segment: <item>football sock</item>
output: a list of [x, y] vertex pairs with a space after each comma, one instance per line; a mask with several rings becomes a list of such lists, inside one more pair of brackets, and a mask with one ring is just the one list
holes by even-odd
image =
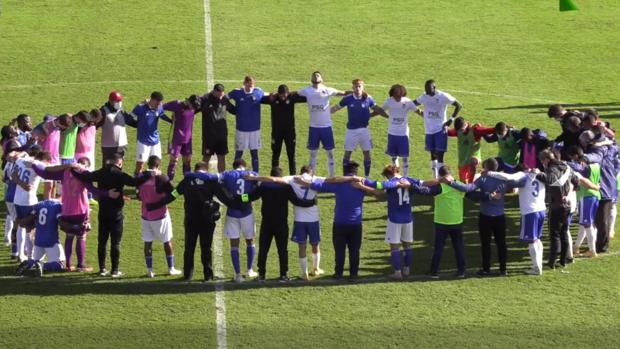
[[300, 268], [302, 275], [304, 275], [308, 273], [307, 264], [307, 257], [302, 257], [304, 258], [299, 258], [299, 262]]
[[76, 244], [76, 248], [77, 264], [78, 268], [81, 267], [85, 267], [86, 246], [86, 240], [84, 239], [77, 239]]
[[184, 162], [183, 165], [183, 174], [190, 172], [191, 172], [191, 165], [189, 164]]
[[65, 251], [66, 265], [67, 269], [70, 269], [71, 265], [71, 260], [73, 248], [73, 243], [74, 237], [72, 236], [67, 236], [65, 240], [65, 244], [64, 247]]
[[597, 237], [595, 233], [595, 229], [591, 226], [587, 228], [585, 228], [585, 234], [587, 238], [587, 242], [589, 250], [589, 251], [594, 252], [596, 252], [596, 239]]
[[259, 170], [259, 163], [258, 150], [256, 149], [252, 149], [254, 150], [250, 150], [252, 166], [253, 171], [257, 172], [258, 174]]
[[317, 170], [316, 166], [317, 164], [318, 150], [310, 150], [310, 158], [309, 163], [311, 168], [316, 172]]
[[401, 158], [402, 162], [402, 173], [404, 177], [408, 176], [409, 166], [409, 164], [408, 157], [403, 157]]
[[541, 274], [542, 274], [543, 266], [543, 244], [541, 240], [539, 239], [537, 240], [536, 241], [536, 247], [537, 247], [536, 251], [537, 265], [539, 269]]
[[174, 257], [174, 255], [167, 255], [166, 258], [167, 264], [169, 269], [174, 268], [175, 264]]
[[330, 177], [333, 177], [335, 172], [335, 163], [334, 159], [333, 150], [327, 150], [328, 168]]
[[312, 265], [313, 269], [318, 269], [320, 264], [320, 252], [316, 252], [318, 253], [312, 253]]
[[371, 165], [371, 160], [364, 160], [364, 169], [365, 177], [368, 177], [370, 173]]
[[231, 247], [231, 258], [234, 270], [236, 274], [240, 274], [240, 264], [239, 251], [238, 247]]
[[167, 175], [171, 181], [174, 177], [175, 173], [176, 162], [172, 162], [172, 160], [168, 165], [167, 171]]
[[343, 174], [345, 171], [345, 169], [349, 163], [349, 159], [345, 157], [343, 157], [342, 162]]
[[5, 220], [5, 239], [4, 241], [8, 243], [11, 243], [11, 233], [14, 226], [14, 222], [10, 215], [7, 214]]
[[391, 157], [392, 163], [393, 164], [397, 166], [399, 166], [399, 164], [398, 157]]
[[391, 263], [395, 271], [400, 271], [401, 269], [401, 254], [399, 249], [394, 249], [396, 250], [391, 250], [390, 257]]
[[237, 150], [235, 151], [235, 155], [234, 159], [238, 159], [242, 158], [243, 154], [243, 150]]
[[247, 270], [252, 270], [253, 263], [256, 251], [256, 246], [253, 244], [246, 247], [247, 263]]
[[431, 171], [433, 178], [437, 178], [438, 173], [437, 172], [437, 160], [431, 160], [430, 164], [431, 170]]
[[532, 265], [533, 269], [537, 269], [538, 268], [537, 257], [537, 249], [536, 242], [532, 243], [529, 243], [528, 246], [528, 251], [532, 261]]
[[613, 238], [615, 235], [615, 226], [617, 214], [617, 208], [616, 203], [613, 203], [612, 201], [612, 205], [610, 215], [610, 235], [609, 233], [610, 238]]
[[153, 259], [152, 255], [150, 256], [145, 256], [145, 260], [146, 266], [148, 270], [152, 270], [153, 264]]
[[405, 248], [403, 251], [404, 267], [411, 267], [413, 254], [413, 249], [409, 247], [410, 248]]
[[584, 226], [580, 225], [578, 231], [578, 235], [576, 240], [574, 244], [574, 252], [578, 252], [580, 247], [584, 240], [586, 236], [586, 229]]

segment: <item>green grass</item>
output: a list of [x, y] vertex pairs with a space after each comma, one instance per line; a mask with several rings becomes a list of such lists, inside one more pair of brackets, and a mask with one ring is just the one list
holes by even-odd
[[[262, 88], [273, 91], [281, 81], [296, 89], [303, 87], [313, 70], [322, 70], [327, 84], [345, 90], [353, 77], [365, 79], [368, 91], [381, 103], [392, 83], [405, 83], [412, 99], [421, 93], [423, 82], [430, 77], [464, 104], [463, 117], [490, 126], [501, 120], [516, 126], [541, 127], [554, 137], [560, 128], [545, 115], [547, 105], [556, 102], [596, 108], [615, 125], [620, 109], [616, 88], [620, 79], [617, 44], [620, 38], [620, 6], [614, 1], [581, 2], [577, 12], [558, 13], [556, 1], [497, 2], [493, 1], [302, 1], [237, 1], [212, 1], [214, 77], [230, 89], [239, 86], [244, 75], [254, 74]], [[387, 282], [383, 276], [390, 271], [384, 239], [386, 203], [369, 197], [364, 205], [364, 236], [359, 284], [337, 284], [324, 279], [314, 283], [225, 285], [229, 347], [391, 347], [395, 346], [450, 347], [618, 346], [620, 280], [618, 255], [575, 262], [566, 274], [549, 272], [539, 278], [521, 275], [529, 265], [526, 246], [518, 241], [518, 212], [516, 196], [508, 199], [509, 278], [451, 280], [454, 262], [450, 249], [444, 255], [442, 281], [428, 282], [422, 278], [430, 263], [432, 236], [432, 200], [416, 196], [413, 281], [402, 283]], [[203, 1], [100, 1], [3, 1], [0, 16], [0, 120], [4, 123], [22, 111], [39, 121], [45, 113], [73, 112], [102, 105], [110, 90], [119, 89], [126, 97], [127, 108], [144, 99], [153, 90], [162, 90], [168, 99], [206, 92]], [[44, 334], [47, 348], [65, 346], [65, 338], [82, 347], [171, 347], [215, 347], [216, 341], [214, 285], [197, 282], [184, 286], [165, 276], [145, 280], [138, 216], [139, 204], [128, 203], [121, 261], [123, 280], [103, 280], [91, 275], [50, 275], [41, 280], [9, 278], [14, 267], [4, 250], [0, 255], [0, 308], [5, 324], [0, 334], [1, 346], [39, 347]], [[465, 237], [468, 271], [476, 271], [480, 262], [477, 229], [477, 204], [466, 203]], [[412, 148], [411, 168], [414, 177], [428, 177], [428, 154], [423, 151], [422, 121], [414, 115], [410, 120]], [[332, 195], [321, 195], [322, 265], [329, 274], [333, 269], [333, 250], [331, 246]], [[383, 153], [386, 145], [386, 121], [373, 118], [371, 125], [374, 145], [372, 177], [379, 178], [381, 166], [390, 159]], [[303, 104], [297, 110], [297, 164], [306, 162], [307, 112]], [[183, 252], [182, 202], [171, 204], [177, 261], [180, 266]], [[270, 164], [268, 108], [263, 109], [261, 172], [266, 174]], [[342, 157], [345, 110], [334, 115], [337, 165]], [[154, 246], [155, 271], [164, 274], [165, 262], [162, 246]], [[88, 240], [88, 264], [96, 266], [96, 228]], [[129, 128], [130, 146], [125, 167], [133, 171], [135, 130]], [[289, 243], [290, 275], [297, 275], [297, 246]], [[268, 264], [268, 278], [277, 277], [277, 259], [273, 245]], [[232, 276], [226, 241], [223, 256], [225, 275]], [[455, 143], [451, 141], [446, 163], [456, 165]], [[482, 144], [483, 157], [495, 155], [497, 146]], [[326, 174], [324, 153], [319, 154], [319, 174]], [[201, 149], [197, 134], [194, 150]], [[284, 154], [280, 166], [288, 168]], [[255, 206], [260, 223], [260, 203]], [[96, 226], [96, 207], [91, 222]]]

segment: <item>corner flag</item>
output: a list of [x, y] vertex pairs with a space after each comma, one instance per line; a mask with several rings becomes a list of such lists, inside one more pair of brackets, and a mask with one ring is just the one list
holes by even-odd
[[575, 4], [574, 4], [572, 0], [560, 0], [559, 3], [559, 9], [561, 12], [568, 11], [573, 11], [577, 10], [577, 8]]

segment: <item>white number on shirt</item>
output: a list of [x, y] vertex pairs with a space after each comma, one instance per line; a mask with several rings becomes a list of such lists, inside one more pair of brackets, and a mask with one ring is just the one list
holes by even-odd
[[399, 199], [399, 206], [402, 206], [404, 202], [405, 203], [408, 204], [410, 199], [409, 196], [409, 191], [408, 189], [398, 188], [397, 191]]
[[237, 192], [238, 195], [240, 195], [244, 194], [244, 186], [245, 182], [244, 179], [240, 179], [242, 178], [238, 179], [236, 183], [237, 183], [238, 187]]
[[38, 222], [40, 225], [44, 225], [46, 224], [47, 214], [48, 211], [47, 208], [43, 208], [39, 211]]

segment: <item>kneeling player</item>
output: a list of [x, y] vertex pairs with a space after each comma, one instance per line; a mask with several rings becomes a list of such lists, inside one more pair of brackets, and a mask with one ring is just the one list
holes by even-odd
[[[18, 275], [22, 275], [26, 269], [34, 267], [36, 276], [41, 277], [45, 271], [61, 271], [64, 269], [65, 259], [64, 251], [59, 239], [58, 225], [61, 214], [61, 203], [56, 200], [45, 200], [34, 205], [30, 215], [21, 220], [21, 224], [30, 225], [34, 223], [35, 227], [35, 231], [34, 246], [32, 255], [32, 259], [22, 262], [19, 266], [16, 273]], [[42, 259], [47, 256], [47, 262], [43, 264]]]

